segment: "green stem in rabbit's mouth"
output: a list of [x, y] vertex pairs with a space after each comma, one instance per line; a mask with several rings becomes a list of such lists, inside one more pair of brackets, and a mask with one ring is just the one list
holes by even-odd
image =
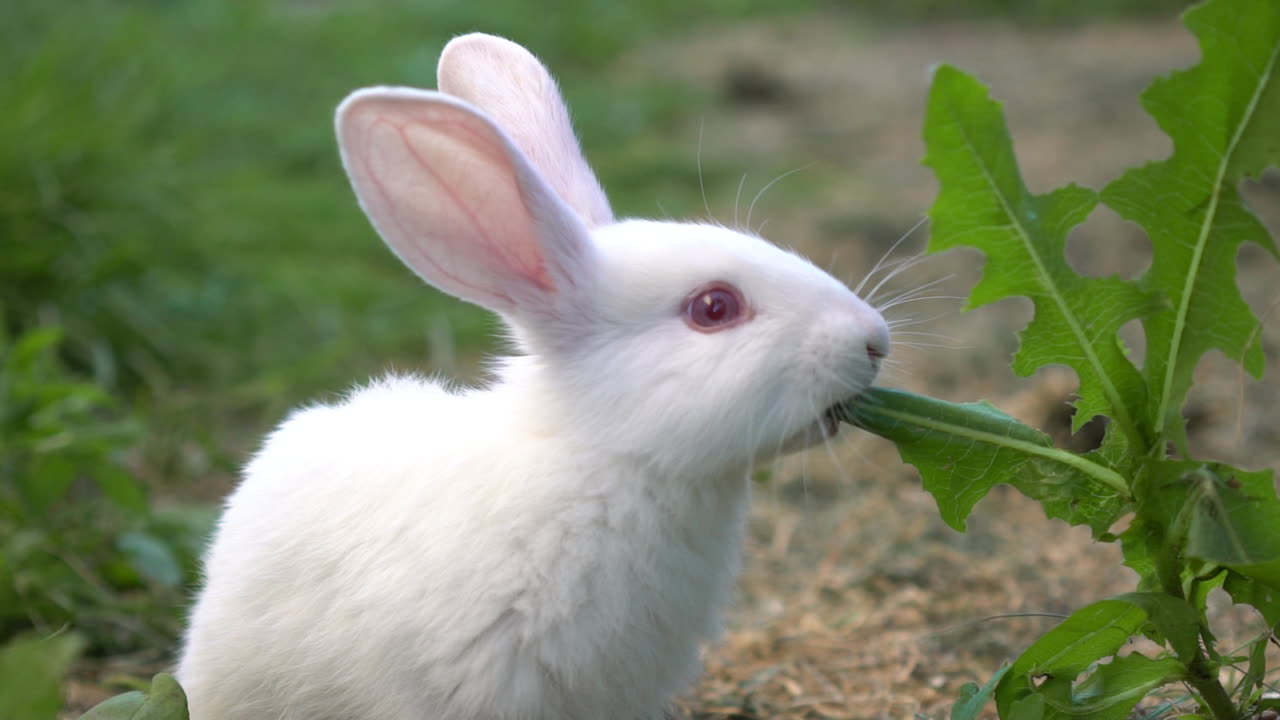
[[[1132, 495], [1127, 482], [1098, 455], [1080, 455], [1054, 447], [1050, 436], [1011, 417], [986, 402], [956, 404], [891, 388], [871, 387], [853, 399], [833, 406], [832, 416], [895, 442], [905, 462], [915, 465], [924, 477], [926, 489], [938, 498], [945, 520], [957, 529], [963, 529], [963, 518], [982, 495], [994, 485], [1005, 481], [1048, 507], [1051, 515], [1102, 532], [1132, 505]], [[1091, 499], [1088, 503], [1070, 502], [1080, 492]]]

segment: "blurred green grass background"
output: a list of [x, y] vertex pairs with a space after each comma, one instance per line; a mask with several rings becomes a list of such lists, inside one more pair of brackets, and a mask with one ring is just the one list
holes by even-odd
[[[360, 214], [339, 167], [331, 126], [332, 109], [349, 90], [372, 83], [432, 86], [439, 49], [455, 34], [476, 30], [506, 35], [535, 50], [561, 79], [581, 137], [620, 215], [696, 214], [702, 203], [693, 148], [672, 145], [669, 132], [718, 100], [716, 92], [663, 77], [618, 77], [613, 61], [628, 50], [703, 26], [780, 14], [839, 10], [873, 23], [913, 23], [948, 17], [998, 16], [1036, 23], [1071, 22], [1102, 15], [1172, 13], [1183, 3], [1169, 0], [907, 0], [895, 3], [837, 3], [814, 0], [653, 0], [571, 0], [546, 7], [516, 0], [340, 3], [336, 2], [49, 2], [10, 0], [0, 5], [0, 421], [0, 643], [20, 633], [74, 632], [88, 658], [141, 652], [162, 662], [170, 654], [217, 498], [254, 441], [292, 405], [334, 393], [390, 367], [452, 369], [490, 348], [493, 319], [424, 287], [385, 250]], [[734, 183], [745, 168], [703, 165], [706, 184]]]

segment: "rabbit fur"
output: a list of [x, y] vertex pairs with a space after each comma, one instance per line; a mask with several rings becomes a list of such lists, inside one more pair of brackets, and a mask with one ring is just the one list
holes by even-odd
[[[699, 645], [716, 638], [740, 559], [752, 465], [829, 438], [835, 430], [823, 411], [869, 386], [889, 343], [882, 317], [842, 284], [804, 259], [750, 235], [710, 224], [615, 220], [604, 192], [583, 157], [554, 80], [528, 50], [500, 38], [475, 33], [452, 40], [439, 61], [439, 91], [381, 87], [356, 91], [339, 106], [336, 123], [342, 159], [364, 211], [392, 250], [429, 284], [502, 316], [516, 350], [481, 388], [457, 388], [416, 376], [390, 376], [357, 389], [339, 401], [297, 409], [270, 435], [228, 500], [204, 562], [205, 582], [191, 615], [178, 670], [194, 720], [659, 720], [699, 673]], [[690, 301], [714, 285], [742, 301], [735, 322], [708, 330], [690, 322]]]

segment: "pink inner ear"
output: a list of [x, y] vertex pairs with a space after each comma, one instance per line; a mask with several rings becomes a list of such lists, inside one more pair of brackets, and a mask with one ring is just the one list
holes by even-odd
[[611, 223], [613, 215], [604, 192], [584, 158], [571, 124], [567, 108], [550, 73], [528, 50], [508, 40], [480, 34], [472, 34], [452, 40], [442, 53], [438, 70], [439, 91], [462, 99], [483, 111], [502, 128], [563, 202], [570, 206], [588, 226], [597, 227]]
[[370, 217], [397, 254], [424, 278], [444, 290], [495, 309], [509, 310], [518, 303], [512, 294], [527, 295], [518, 288], [555, 292], [555, 282], [547, 267], [538, 228], [519, 185], [518, 170], [500, 136], [481, 119], [458, 107], [425, 103], [393, 102], [365, 114], [354, 133], [353, 176], [368, 179], [367, 191], [361, 194]]

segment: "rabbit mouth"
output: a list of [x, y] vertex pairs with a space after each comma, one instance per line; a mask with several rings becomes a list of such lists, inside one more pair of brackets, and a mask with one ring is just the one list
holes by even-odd
[[778, 446], [774, 452], [758, 455], [757, 460], [786, 455], [811, 448], [834, 439], [840, 431], [841, 423], [846, 421], [843, 408], [849, 399], [845, 399], [826, 408], [807, 424], [789, 436]]
[[833, 405], [825, 410], [819, 417], [818, 423], [823, 439], [829, 439], [834, 437], [839, 432], [840, 426], [840, 417], [838, 414], [837, 406]]
[[782, 442], [775, 452], [768, 456], [786, 455], [806, 449], [831, 440], [838, 434], [840, 427], [839, 416], [834, 406], [822, 412], [818, 417]]

